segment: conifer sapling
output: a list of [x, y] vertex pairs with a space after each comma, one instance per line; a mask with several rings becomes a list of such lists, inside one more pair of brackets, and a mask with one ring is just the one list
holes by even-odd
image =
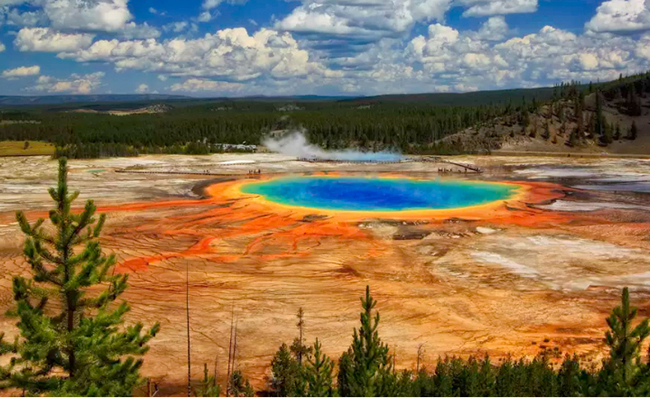
[[[69, 193], [67, 179], [67, 161], [63, 157], [59, 162], [58, 186], [48, 191], [57, 206], [48, 213], [52, 227], [46, 227], [42, 218], [31, 225], [23, 212], [17, 212], [17, 220], [25, 236], [24, 255], [34, 275], [29, 279], [17, 275], [13, 280], [13, 291], [16, 308], [8, 314], [19, 318], [17, 325], [20, 335], [11, 347], [12, 355], [11, 362], [0, 371], [1, 380], [0, 388], [19, 388], [31, 394], [98, 396], [131, 395], [134, 388], [142, 382], [139, 373], [143, 361], [134, 357], [144, 355], [148, 349], [147, 343], [160, 330], [157, 323], [149, 330], [144, 332], [142, 323], [123, 328], [123, 317], [130, 309], [126, 302], [112, 305], [126, 289], [128, 276], [112, 273], [116, 257], [103, 255], [98, 241], [106, 216], [95, 217], [96, 208], [92, 201], [87, 202], [83, 211], [77, 214], [70, 209], [79, 192]], [[7, 345], [3, 342], [2, 347], [6, 352]]]

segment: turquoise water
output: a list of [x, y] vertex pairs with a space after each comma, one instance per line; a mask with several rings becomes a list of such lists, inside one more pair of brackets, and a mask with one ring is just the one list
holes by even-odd
[[342, 177], [296, 177], [294, 178], [282, 178], [264, 182], [247, 184], [241, 188], [244, 193], [261, 195], [267, 200], [286, 205], [333, 210], [356, 211], [396, 211], [458, 208], [484, 204], [495, 201], [507, 199], [514, 195], [516, 187], [503, 184], [447, 180], [437, 181], [423, 181], [407, 179], [397, 179]]

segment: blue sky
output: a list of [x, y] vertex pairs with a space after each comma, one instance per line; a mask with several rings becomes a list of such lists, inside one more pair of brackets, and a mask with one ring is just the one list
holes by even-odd
[[221, 0], [0, 0], [0, 95], [96, 94], [109, 93], [168, 93], [197, 96], [294, 95], [372, 95], [385, 93], [456, 92], [490, 89], [545, 86], [568, 80], [605, 80], [650, 69], [650, 1], [639, 0]]

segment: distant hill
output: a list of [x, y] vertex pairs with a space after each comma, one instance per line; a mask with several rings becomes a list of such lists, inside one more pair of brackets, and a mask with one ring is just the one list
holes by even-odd
[[519, 153], [532, 152], [555, 153], [559, 152], [586, 153], [639, 154], [646, 155], [650, 154], [650, 74], [641, 74], [609, 82], [586, 87], [581, 85], [571, 84], [559, 86], [553, 89], [551, 100], [534, 107], [515, 109], [486, 123], [482, 123], [445, 137], [438, 142], [440, 146], [454, 148], [460, 152], [478, 152], [489, 151]]
[[361, 104], [390, 103], [426, 103], [441, 106], [476, 106], [492, 104], [496, 104], [519, 103], [523, 100], [530, 101], [534, 99], [538, 101], [545, 101], [551, 99], [554, 91], [554, 87], [544, 87], [542, 88], [518, 89], [483, 91], [479, 91], [463, 93], [440, 93], [406, 94], [383, 95], [377, 96], [352, 98], [343, 100], [340, 102], [353, 102]]
[[18, 106], [43, 105], [81, 103], [96, 103], [119, 102], [139, 102], [156, 101], [175, 100], [190, 99], [191, 97], [176, 95], [154, 94], [118, 95], [107, 94], [105, 95], [59, 95], [37, 96], [0, 96], [0, 106]]
[[[554, 89], [550, 87], [543, 88], [501, 90], [460, 93], [393, 94], [368, 97], [362, 96], [322, 96], [314, 95], [280, 96], [217, 97], [195, 97], [159, 94], [79, 95], [16, 96], [0, 96], [0, 107], [50, 106], [49, 110], [62, 110], [74, 104], [79, 108], [85, 108], [99, 110], [106, 110], [112, 107], [122, 109], [132, 109], [169, 101], [176, 106], [194, 106], [204, 104], [226, 102], [292, 103], [338, 102], [345, 103], [356, 103], [363, 105], [381, 103], [424, 103], [437, 106], [477, 106], [491, 104], [519, 103], [523, 100], [530, 101], [534, 98], [539, 101], [550, 100]], [[113, 104], [108, 107], [102, 107], [101, 104]]]
[[[329, 96], [307, 95], [303, 95], [301, 96], [253, 96], [245, 97], [225, 98], [221, 100], [237, 101], [252, 101], [275, 102], [320, 102], [335, 101], [355, 99], [364, 97], [346, 96]], [[220, 100], [217, 98], [202, 98], [203, 101]]]
[[207, 105], [217, 103], [278, 103], [282, 104], [291, 103], [329, 103], [354, 98], [345, 96], [318, 96], [314, 95], [294, 96], [261, 96], [239, 97], [195, 97], [176, 95], [154, 94], [133, 95], [126, 94], [122, 95], [59, 95], [37, 96], [0, 96], [0, 108], [16, 108], [31, 107], [42, 110], [51, 111], [68, 111], [76, 109], [86, 109], [101, 112], [112, 110], [132, 110], [159, 104], [165, 104], [176, 107], [187, 107]]

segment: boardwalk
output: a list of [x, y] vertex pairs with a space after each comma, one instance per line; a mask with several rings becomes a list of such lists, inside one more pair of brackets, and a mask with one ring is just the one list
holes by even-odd
[[[381, 161], [377, 162], [359, 161], [337, 161], [329, 160], [319, 161], [311, 159], [305, 159], [299, 158], [298, 161], [305, 161], [311, 163], [338, 164], [344, 165], [347, 164], [370, 164], [385, 165], [407, 163], [436, 163], [449, 164], [464, 169], [464, 173], [473, 172], [478, 173], [482, 173], [482, 169], [474, 165], [449, 161], [442, 158], [432, 156], [421, 158], [408, 158], [401, 161]], [[140, 170], [116, 169], [115, 172], [120, 173], [145, 174], [187, 175], [209, 176], [232, 177], [245, 177], [265, 175], [282, 175], [287, 174], [287, 171], [270, 172], [266, 171], [261, 171], [259, 173], [241, 172], [217, 172], [209, 170], [199, 171], [188, 171], [156, 170]], [[411, 173], [430, 173], [435, 171], [444, 174], [457, 172], [452, 169], [438, 168], [436, 170], [426, 171], [408, 171]], [[369, 170], [339, 170], [347, 172], [366, 172]], [[371, 170], [374, 172], [391, 172], [400, 170]], [[315, 170], [307, 170], [312, 173]], [[335, 171], [333, 170], [322, 170], [325, 171]]]

